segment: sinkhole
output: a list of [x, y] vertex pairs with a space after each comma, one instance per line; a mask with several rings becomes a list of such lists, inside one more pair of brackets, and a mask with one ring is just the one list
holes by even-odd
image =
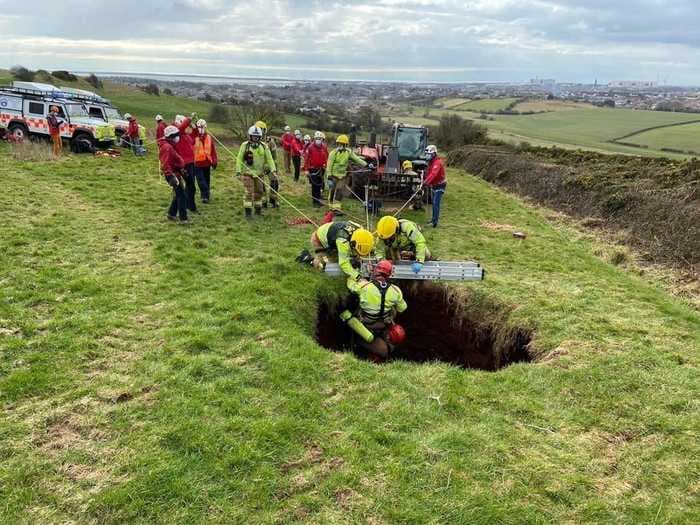
[[[421, 363], [436, 361], [442, 361], [459, 367], [494, 371], [516, 362], [528, 362], [532, 360], [529, 347], [533, 337], [531, 329], [514, 326], [508, 322], [510, 309], [469, 290], [451, 288], [429, 282], [399, 283], [409, 308], [397, 317], [397, 322], [404, 327], [407, 337], [405, 342], [391, 353], [390, 360], [403, 360]], [[316, 340], [321, 346], [334, 351], [353, 351], [359, 358], [368, 358], [368, 352], [353, 342], [353, 337], [349, 328], [340, 320], [339, 315], [345, 308], [355, 313], [358, 302], [356, 296], [349, 294], [349, 297], [319, 298], [316, 327]]]

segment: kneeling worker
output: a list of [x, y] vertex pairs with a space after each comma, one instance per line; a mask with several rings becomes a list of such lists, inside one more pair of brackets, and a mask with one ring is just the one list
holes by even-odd
[[381, 359], [386, 359], [389, 355], [391, 349], [405, 340], [405, 332], [401, 326], [394, 323], [394, 319], [397, 314], [406, 311], [408, 307], [399, 287], [388, 282], [393, 270], [393, 264], [387, 260], [382, 260], [374, 267], [370, 281], [349, 279], [347, 284], [350, 291], [359, 296], [360, 302], [358, 317], [353, 317], [349, 310], [345, 310], [341, 315], [341, 319], [356, 333], [360, 336], [359, 344]]
[[313, 255], [304, 250], [297, 259], [300, 262], [310, 262], [314, 267], [322, 269], [329, 258], [337, 254], [338, 263], [342, 271], [353, 280], [359, 279], [360, 273], [353, 265], [352, 259], [359, 257], [368, 257], [371, 253], [374, 246], [374, 238], [371, 232], [350, 221], [341, 221], [337, 222], [330, 222], [322, 225], [312, 234], [311, 244]]
[[398, 219], [393, 216], [384, 216], [377, 222], [377, 235], [379, 239], [375, 248], [377, 257], [400, 261], [401, 252], [410, 252], [413, 260], [412, 269], [415, 274], [420, 272], [425, 261], [431, 258], [425, 238], [417, 225], [412, 221], [405, 219]]

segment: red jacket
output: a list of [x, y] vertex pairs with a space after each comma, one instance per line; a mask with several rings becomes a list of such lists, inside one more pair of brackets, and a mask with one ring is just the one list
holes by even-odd
[[128, 128], [126, 134], [127, 137], [135, 139], [139, 137], [139, 129], [138, 122], [133, 117], [129, 122]]
[[158, 141], [159, 149], [159, 158], [161, 170], [164, 177], [179, 175], [184, 167], [185, 164], [182, 158], [177, 152], [174, 146], [167, 140]]
[[164, 131], [166, 127], [166, 124], [162, 121], [161, 121], [157, 124], [156, 133], [156, 139], [160, 139], [164, 137]]
[[175, 149], [185, 163], [185, 165], [194, 163], [194, 159], [193, 140], [191, 135], [187, 131], [191, 122], [191, 118], [186, 117], [180, 125], [174, 124], [180, 131], [180, 141], [175, 145]]
[[[211, 167], [217, 168], [218, 162], [218, 158], [215, 143], [211, 135], [208, 135], [211, 147], [210, 155], [207, 160], [199, 161], [195, 157], [195, 166], [204, 168]], [[194, 146], [193, 152], [194, 150], [196, 154], [197, 140], [202, 140], [208, 134], [200, 135], [200, 134], [198, 129], [194, 129], [191, 134], [193, 140]]]
[[295, 140], [295, 139], [294, 135], [290, 132], [285, 132], [282, 136], [280, 140], [282, 148], [287, 151], [291, 151], [292, 147], [291, 145], [293, 140]]
[[313, 143], [306, 149], [305, 160], [305, 170], [316, 170], [320, 168], [325, 168], [328, 157], [328, 151], [325, 145], [317, 146]]
[[428, 167], [427, 174], [425, 178], [424, 182], [426, 186], [433, 187], [443, 183], [446, 181], [445, 171], [444, 167], [440, 158], [436, 157], [430, 163]]
[[51, 135], [58, 135], [60, 132], [60, 127], [62, 123], [63, 125], [63, 120], [52, 114], [47, 115], [47, 124]]
[[303, 148], [303, 144], [301, 140], [295, 137], [293, 137], [290, 150], [292, 156], [301, 156], [302, 154]]

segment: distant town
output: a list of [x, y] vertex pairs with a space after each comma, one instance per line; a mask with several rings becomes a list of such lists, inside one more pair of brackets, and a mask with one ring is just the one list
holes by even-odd
[[301, 81], [270, 79], [233, 79], [185, 77], [177, 78], [154, 76], [144, 77], [104, 76], [113, 81], [142, 88], [155, 84], [162, 91], [176, 95], [232, 105], [251, 103], [270, 103], [283, 106], [290, 112], [305, 114], [320, 114], [340, 106], [347, 112], [352, 114], [368, 107], [389, 113], [408, 103], [427, 105], [440, 97], [455, 97], [475, 99], [490, 98], [555, 98], [561, 100], [618, 108], [645, 110], [688, 112], [700, 112], [700, 88], [661, 85], [654, 81], [613, 81], [605, 83], [580, 84], [558, 82], [554, 79], [534, 79], [521, 83], [486, 83], [436, 84], [329, 81]]

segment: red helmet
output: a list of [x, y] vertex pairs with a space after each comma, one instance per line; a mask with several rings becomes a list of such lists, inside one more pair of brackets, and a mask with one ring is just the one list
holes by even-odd
[[383, 260], [376, 264], [373, 270], [373, 277], [386, 279], [390, 277], [393, 271], [393, 264], [388, 260]]
[[387, 338], [389, 343], [393, 345], [399, 345], [405, 341], [406, 337], [406, 333], [404, 329], [401, 325], [397, 324], [392, 324], [387, 331]]

